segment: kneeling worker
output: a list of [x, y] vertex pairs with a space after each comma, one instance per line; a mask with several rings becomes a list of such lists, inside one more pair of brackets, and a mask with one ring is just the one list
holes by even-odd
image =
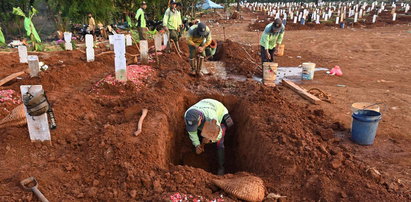
[[185, 118], [186, 130], [188, 131], [189, 137], [195, 147], [196, 153], [200, 154], [204, 152], [204, 145], [210, 143], [216, 143], [217, 150], [218, 166], [218, 175], [224, 175], [224, 137], [227, 130], [233, 125], [233, 121], [230, 116], [226, 107], [220, 102], [216, 100], [212, 99], [203, 99], [188, 109], [185, 113], [184, 118]]
[[274, 56], [277, 52], [276, 47], [280, 45], [282, 43], [285, 31], [285, 27], [282, 23], [281, 19], [277, 18], [275, 21], [267, 25], [261, 37], [260, 43], [261, 49], [261, 57], [262, 63], [267, 62], [274, 62]]
[[201, 70], [202, 65], [205, 57], [211, 57], [215, 53], [210, 46], [212, 42], [211, 32], [208, 26], [201, 22], [192, 26], [191, 26], [188, 32], [187, 37], [187, 41], [189, 48], [190, 54], [190, 58], [191, 74], [200, 76], [202, 75]]

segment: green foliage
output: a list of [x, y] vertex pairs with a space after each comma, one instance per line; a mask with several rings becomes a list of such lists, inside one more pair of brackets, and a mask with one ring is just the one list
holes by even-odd
[[0, 45], [4, 45], [5, 43], [5, 38], [1, 28], [0, 26]]
[[24, 25], [26, 32], [27, 36], [31, 38], [30, 39], [29, 43], [32, 43], [33, 45], [34, 50], [38, 51], [42, 51], [44, 47], [40, 44], [41, 42], [40, 36], [39, 36], [33, 23], [32, 24], [32, 19], [37, 12], [38, 12], [33, 6], [28, 16], [22, 11], [20, 7], [17, 8], [13, 8], [13, 14], [23, 17], [24, 17]]

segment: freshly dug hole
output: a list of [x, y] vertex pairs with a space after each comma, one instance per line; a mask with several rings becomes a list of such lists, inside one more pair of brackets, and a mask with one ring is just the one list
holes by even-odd
[[215, 174], [217, 170], [216, 145], [212, 144], [206, 145], [204, 154], [197, 155], [185, 129], [185, 125], [183, 117], [186, 109], [196, 103], [200, 100], [206, 98], [211, 98], [221, 101], [227, 108], [234, 122], [234, 126], [229, 130], [225, 137], [225, 163], [226, 173], [234, 173], [240, 171], [245, 171], [259, 173], [264, 166], [262, 164], [270, 160], [261, 150], [270, 149], [273, 145], [268, 145], [269, 143], [260, 139], [256, 136], [257, 132], [254, 127], [255, 124], [250, 114], [246, 113], [247, 104], [235, 96], [211, 95], [199, 97], [187, 97], [176, 103], [172, 106], [180, 106], [178, 110], [174, 112], [169, 121], [167, 137], [170, 137], [171, 141], [166, 146], [167, 157], [169, 162], [175, 165], [185, 165], [203, 169], [208, 172]]

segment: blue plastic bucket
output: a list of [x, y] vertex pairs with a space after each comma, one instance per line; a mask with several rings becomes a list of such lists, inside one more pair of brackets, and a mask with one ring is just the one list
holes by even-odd
[[376, 134], [379, 122], [381, 119], [381, 113], [376, 111], [370, 110], [357, 110], [359, 111], [355, 111], [352, 115], [353, 120], [352, 125], [352, 135], [351, 139], [356, 143], [362, 145], [372, 145], [374, 141]]

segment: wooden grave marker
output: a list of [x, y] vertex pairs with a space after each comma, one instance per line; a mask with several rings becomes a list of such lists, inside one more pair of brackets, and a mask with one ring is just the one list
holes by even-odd
[[[24, 109], [26, 116], [27, 123], [29, 131], [30, 138], [32, 142], [39, 141], [51, 141], [51, 138], [49, 126], [47, 113], [45, 113], [39, 116], [30, 116], [27, 112], [27, 110], [25, 106]], [[30, 94], [35, 94], [43, 89], [42, 85], [21, 85], [20, 88], [22, 97], [28, 92], [32, 93]]]

